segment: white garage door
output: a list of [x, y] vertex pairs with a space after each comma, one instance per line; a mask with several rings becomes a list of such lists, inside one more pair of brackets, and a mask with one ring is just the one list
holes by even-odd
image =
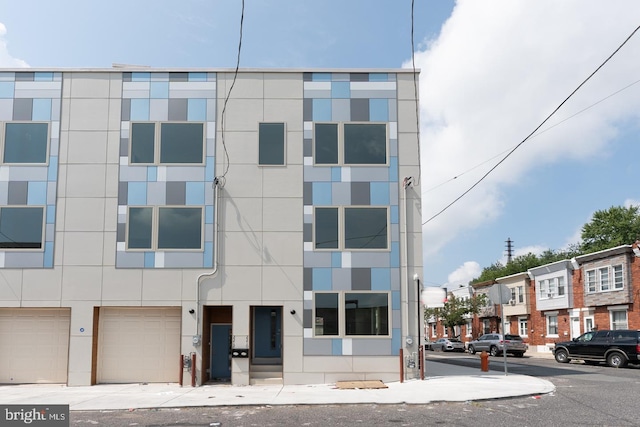
[[0, 308], [0, 383], [67, 383], [68, 354], [70, 325], [70, 309], [58, 308]]
[[181, 318], [181, 308], [124, 308], [101, 308], [99, 318], [97, 383], [164, 382], [179, 382]]

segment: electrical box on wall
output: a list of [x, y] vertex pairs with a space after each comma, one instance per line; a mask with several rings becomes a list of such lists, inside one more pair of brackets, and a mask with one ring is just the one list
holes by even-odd
[[199, 346], [201, 342], [201, 336], [199, 335], [194, 335], [192, 338], [192, 344], [195, 346]]

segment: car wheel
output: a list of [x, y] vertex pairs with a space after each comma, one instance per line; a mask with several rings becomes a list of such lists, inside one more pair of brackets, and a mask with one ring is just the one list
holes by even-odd
[[468, 348], [468, 352], [473, 355], [474, 354], [476, 353], [475, 348], [474, 349], [473, 345], [469, 345]]
[[571, 360], [570, 359], [566, 350], [561, 349], [555, 351], [555, 358], [558, 363], [567, 363]]
[[620, 353], [616, 352], [613, 352], [607, 356], [607, 363], [610, 367], [619, 368], [624, 367], [626, 364], [626, 360], [624, 356]]
[[495, 357], [496, 356], [498, 355], [498, 348], [495, 346], [491, 346], [490, 351], [490, 355]]

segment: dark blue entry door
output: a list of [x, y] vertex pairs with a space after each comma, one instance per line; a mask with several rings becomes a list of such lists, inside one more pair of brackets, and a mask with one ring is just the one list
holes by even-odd
[[254, 323], [253, 327], [254, 333], [254, 350], [253, 352], [254, 362], [270, 363], [277, 364], [282, 362], [282, 307], [254, 307]]
[[231, 325], [225, 324], [211, 324], [210, 377], [213, 380], [229, 380], [231, 377]]

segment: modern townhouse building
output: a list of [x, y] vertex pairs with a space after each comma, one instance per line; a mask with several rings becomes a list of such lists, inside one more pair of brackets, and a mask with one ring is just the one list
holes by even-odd
[[267, 379], [286, 384], [323, 383], [346, 379], [398, 380], [400, 349], [416, 352], [421, 315], [414, 277], [422, 277], [422, 253], [416, 75], [411, 70], [187, 70], [126, 68], [73, 70], [11, 69], [0, 73], [0, 383], [66, 383], [70, 385], [133, 382], [178, 382], [183, 372], [182, 359], [192, 360], [197, 385], [211, 381], [250, 384]]

